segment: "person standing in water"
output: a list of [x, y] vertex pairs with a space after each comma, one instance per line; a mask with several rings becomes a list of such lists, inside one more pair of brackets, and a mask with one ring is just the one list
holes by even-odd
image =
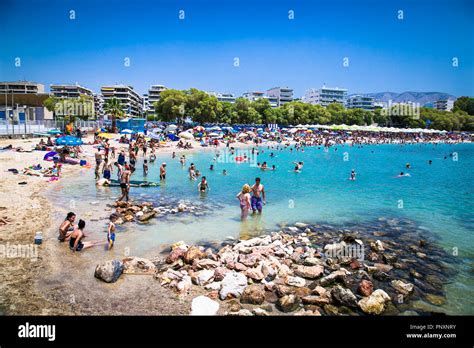
[[356, 176], [357, 174], [354, 169], [351, 171], [350, 180], [356, 180]]
[[166, 178], [166, 164], [164, 161], [160, 167], [160, 180], [165, 180]]
[[143, 176], [146, 177], [148, 173], [148, 163], [147, 159], [144, 159], [143, 168]]
[[122, 195], [118, 200], [119, 201], [123, 200], [121, 199], [126, 199], [127, 203], [129, 200], [130, 180], [131, 172], [131, 170], [127, 165], [122, 172], [121, 175], [120, 180], [120, 184]]
[[115, 241], [115, 228], [116, 230], [115, 222], [116, 222], [118, 217], [117, 214], [113, 213], [114, 214], [111, 214], [109, 219], [110, 219], [108, 227], [107, 236], [107, 240], [109, 244], [109, 248], [110, 250], [113, 246]]
[[242, 189], [236, 196], [240, 203], [241, 213], [241, 220], [245, 220], [251, 207], [251, 195], [250, 197], [251, 187], [247, 184], [245, 184], [242, 188]]
[[265, 192], [263, 184], [261, 184], [261, 180], [258, 176], [255, 180], [255, 183], [251, 188], [253, 194], [251, 198], [251, 206], [254, 214], [257, 210], [260, 214], [262, 212], [263, 206], [266, 202]]
[[210, 190], [210, 188], [208, 184], [205, 176], [203, 176], [199, 184], [198, 185], [198, 190], [202, 193]]

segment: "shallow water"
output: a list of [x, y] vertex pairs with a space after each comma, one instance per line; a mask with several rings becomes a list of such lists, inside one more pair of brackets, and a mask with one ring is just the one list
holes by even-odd
[[[229, 237], [244, 238], [277, 229], [279, 225], [298, 221], [337, 224], [353, 223], [368, 224], [382, 217], [408, 219], [438, 239], [439, 244], [449, 253], [458, 255], [459, 261], [456, 266], [460, 272], [446, 288], [448, 301], [444, 308], [448, 313], [474, 314], [474, 306], [472, 302], [474, 285], [472, 278], [474, 243], [471, 234], [474, 229], [473, 207], [474, 144], [444, 145], [422, 144], [417, 145], [376, 145], [360, 147], [339, 146], [326, 151], [322, 148], [309, 148], [302, 152], [262, 148], [263, 152], [253, 160], [276, 165], [276, 171], [263, 171], [248, 163], [236, 163], [224, 153], [226, 149], [220, 148], [222, 161], [213, 162], [215, 150], [188, 154], [185, 168], [169, 155], [159, 156], [156, 162], [149, 165], [148, 181], [158, 181], [159, 165], [163, 160], [167, 162], [168, 173], [166, 183], [159, 187], [130, 189], [132, 198], [138, 200], [173, 202], [174, 206], [182, 198], [192, 204], [201, 204], [209, 208], [199, 217], [187, 213], [155, 219], [148, 225], [128, 224], [119, 229], [115, 249], [106, 252], [101, 246], [82, 254], [96, 260], [129, 254], [143, 256], [154, 256], [169, 244], [181, 240], [191, 243], [202, 242], [220, 242]], [[95, 188], [92, 169], [83, 169], [77, 178], [52, 184], [48, 194], [60, 206], [56, 218], [61, 219], [66, 211], [72, 210], [88, 221], [87, 229], [93, 239], [104, 239], [108, 212], [103, 209], [119, 195], [120, 188]], [[267, 204], [262, 215], [251, 216], [246, 222], [240, 222], [240, 211], [236, 195], [244, 183], [253, 184], [256, 175], [261, 177], [267, 193]], [[198, 181], [190, 181], [186, 170], [192, 161], [207, 178], [212, 191], [201, 195], [197, 188]], [[305, 161], [302, 173], [294, 173], [292, 161]], [[132, 180], [143, 180], [141, 159]], [[353, 168], [358, 173], [356, 181], [347, 180]], [[394, 178], [401, 171], [410, 173], [411, 177]], [[214, 163], [214, 171], [209, 170], [210, 163]], [[230, 175], [221, 175], [224, 168]], [[404, 168], [408, 161], [412, 169]], [[98, 217], [104, 220], [89, 221]], [[277, 157], [269, 157], [272, 151]]]

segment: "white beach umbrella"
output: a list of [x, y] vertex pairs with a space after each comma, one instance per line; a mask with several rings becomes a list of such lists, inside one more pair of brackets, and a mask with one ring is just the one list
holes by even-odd
[[181, 138], [182, 138], [190, 140], [193, 140], [194, 138], [194, 136], [189, 132], [182, 132], [177, 135]]

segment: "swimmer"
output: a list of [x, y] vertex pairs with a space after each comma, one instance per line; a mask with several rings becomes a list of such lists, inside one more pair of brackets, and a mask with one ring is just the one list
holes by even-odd
[[356, 180], [356, 176], [357, 174], [354, 169], [351, 171], [351, 174], [349, 180]]
[[406, 168], [408, 169], [412, 168], [411, 167], [410, 163], [406, 163]]
[[226, 176], [227, 174], [228, 176], [228, 173], [226, 169], [224, 169], [222, 173], [222, 174]]
[[143, 176], [146, 177], [148, 173], [148, 162], [145, 158], [143, 165]]
[[395, 177], [397, 178], [404, 177], [408, 177], [412, 176], [408, 173], [400, 172], [401, 173], [397, 176]]
[[166, 164], [164, 161], [160, 167], [160, 180], [165, 180], [166, 178]]
[[249, 185], [245, 184], [242, 188], [242, 189], [236, 196], [240, 203], [241, 213], [241, 220], [245, 220], [251, 207], [251, 199], [250, 195], [251, 189]]
[[211, 163], [209, 170], [213, 171], [214, 169], [214, 165], [212, 164]]
[[198, 185], [198, 189], [201, 193], [202, 192], [210, 191], [210, 188], [208, 184], [205, 176], [203, 176], [200, 183]]
[[98, 180], [97, 179], [96, 184], [98, 186], [110, 186], [111, 181], [105, 178], [103, 178]]
[[432, 164], [432, 160], [429, 160], [428, 164], [429, 163], [430, 166]]
[[269, 169], [268, 168], [268, 166], [266, 162], [263, 162], [263, 163], [260, 168], [263, 170]]

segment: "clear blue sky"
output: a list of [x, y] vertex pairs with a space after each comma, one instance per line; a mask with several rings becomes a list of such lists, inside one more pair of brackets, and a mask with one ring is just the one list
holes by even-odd
[[[344, 0], [237, 0], [233, 1], [175, 0], [114, 0], [0, 0], [0, 81], [24, 79], [43, 83], [47, 86], [52, 83], [78, 83], [98, 91], [101, 85], [120, 83], [132, 85], [142, 94], [153, 83], [179, 89], [195, 88], [240, 94], [248, 90], [265, 90], [274, 86], [294, 87], [296, 96], [301, 96], [309, 88], [323, 85], [349, 88], [349, 93], [392, 91], [439, 91], [457, 95], [474, 95], [474, 0], [362, 0], [358, 1]], [[452, 57], [459, 58], [459, 68], [452, 67]], [[397, 10], [404, 10], [404, 20], [397, 19]], [[76, 20], [69, 20], [69, 10], [75, 10]], [[185, 20], [178, 20], [179, 10], [185, 10]], [[294, 10], [295, 20], [288, 20], [288, 10]], [[343, 57], [349, 57], [349, 67], [343, 67]], [[21, 58], [21, 67], [15, 67], [15, 57]], [[124, 67], [125, 57], [130, 58], [131, 67]], [[234, 57], [240, 58], [240, 67], [234, 67]]]

